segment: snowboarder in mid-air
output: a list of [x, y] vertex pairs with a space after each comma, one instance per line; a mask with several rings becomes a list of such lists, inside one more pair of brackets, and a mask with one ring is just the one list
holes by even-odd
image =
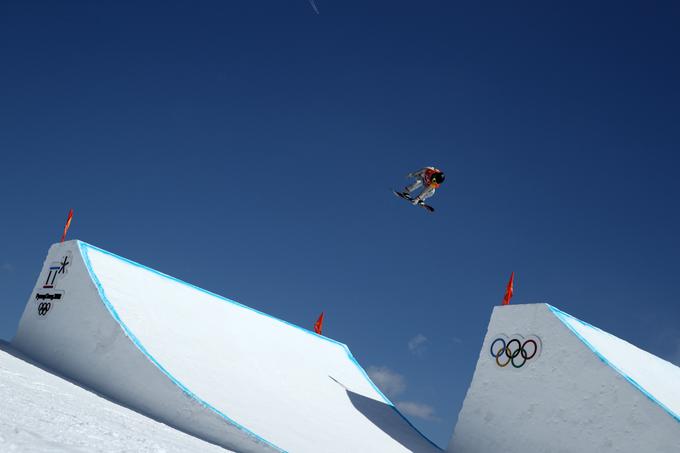
[[[404, 192], [400, 192], [394, 191], [396, 195], [406, 199], [414, 205], [419, 205], [432, 212], [435, 210], [423, 201], [433, 196], [436, 190], [443, 183], [445, 176], [442, 171], [434, 167], [426, 167], [414, 172], [407, 174], [407, 178], [415, 178], [415, 182], [404, 188]], [[425, 187], [418, 196], [413, 197], [411, 193], [421, 187]]]

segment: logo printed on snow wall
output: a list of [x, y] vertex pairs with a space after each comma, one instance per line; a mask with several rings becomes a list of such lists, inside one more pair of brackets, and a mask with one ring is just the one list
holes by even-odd
[[60, 261], [51, 263], [45, 270], [41, 278], [43, 278], [41, 286], [35, 294], [34, 298], [38, 315], [42, 317], [46, 316], [56, 305], [56, 303], [64, 300], [65, 292], [57, 287], [63, 278], [67, 276], [70, 265], [72, 261], [72, 255], [70, 251], [63, 254]]
[[496, 337], [492, 342], [490, 346], [490, 353], [497, 366], [504, 368], [509, 365], [513, 368], [519, 369], [530, 363], [535, 362], [540, 356], [542, 345], [540, 338], [536, 335], [524, 336], [517, 334], [510, 336], [502, 334]]

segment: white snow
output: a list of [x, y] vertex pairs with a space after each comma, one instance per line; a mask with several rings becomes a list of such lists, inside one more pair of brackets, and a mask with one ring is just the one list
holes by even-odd
[[[370, 380], [344, 345], [76, 240], [52, 246], [23, 316], [13, 346], [35, 359], [125, 405], [203, 439], [240, 452], [264, 452], [273, 451], [345, 453], [351, 451], [412, 452], [441, 452], [412, 426]], [[72, 258], [66, 274], [58, 274], [54, 288], [44, 288], [50, 272], [65, 255]], [[56, 291], [62, 295], [44, 317], [39, 311], [37, 296]]]
[[190, 452], [213, 453], [229, 451], [183, 433], [116, 404], [19, 358], [9, 346], [0, 343], [0, 452], [42, 453], [55, 452], [71, 453], [120, 452], [159, 453], [186, 453]]
[[[472, 381], [462, 407], [448, 451], [452, 453], [481, 453], [494, 452], [515, 453], [579, 453], [584, 452], [639, 453], [643, 452], [676, 453], [680, 450], [680, 421], [632, 383], [629, 378], [608, 363], [605, 357], [642, 381], [670, 406], [676, 400], [680, 380], [675, 367], [591, 326], [585, 324], [544, 304], [495, 306]], [[498, 361], [491, 353], [492, 344], [496, 346], [495, 351], [503, 351], [500, 339], [518, 338], [523, 342], [531, 338], [540, 345], [539, 352], [523, 365], [521, 359], [517, 361], [518, 368], [506, 364], [507, 356]], [[591, 339], [596, 348], [585, 343], [581, 337]], [[532, 355], [534, 346], [528, 345], [525, 354]], [[649, 373], [656, 373], [655, 379]]]
[[[141, 452], [224, 451], [214, 444], [242, 453], [289, 452], [405, 452], [432, 453], [441, 451], [413, 428], [371, 381], [344, 345], [79, 241], [53, 245], [23, 315], [12, 346], [44, 365], [124, 406], [120, 406], [0, 350], [0, 451], [56, 452], [129, 451]], [[545, 304], [496, 307], [448, 451], [452, 453], [578, 453], [586, 451], [629, 453], [677, 453], [680, 442], [680, 369], [628, 343]], [[529, 344], [526, 363], [504, 366], [489, 351], [501, 343]], [[64, 272], [58, 271], [65, 257], [69, 260]]]
[[579, 336], [603, 361], [611, 366], [634, 385], [660, 405], [680, 422], [680, 368], [629, 343], [557, 309], [550, 307], [555, 315]]

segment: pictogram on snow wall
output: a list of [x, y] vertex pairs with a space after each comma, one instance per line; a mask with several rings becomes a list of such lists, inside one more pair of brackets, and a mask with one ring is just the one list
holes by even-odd
[[38, 316], [45, 317], [52, 309], [65, 300], [65, 290], [59, 289], [61, 281], [67, 276], [69, 268], [73, 260], [71, 251], [65, 251], [59, 261], [53, 261], [46, 265], [41, 274], [41, 278], [43, 282], [40, 288], [35, 291], [34, 301], [35, 309]]

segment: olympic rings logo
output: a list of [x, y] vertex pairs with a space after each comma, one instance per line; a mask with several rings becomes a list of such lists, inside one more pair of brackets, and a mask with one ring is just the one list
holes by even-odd
[[38, 313], [40, 316], [44, 316], [47, 314], [50, 309], [52, 304], [49, 302], [43, 302], [38, 304]]
[[526, 339], [518, 334], [509, 339], [504, 336], [500, 336], [491, 343], [490, 349], [490, 353], [499, 367], [504, 368], [510, 364], [515, 368], [521, 368], [530, 360], [536, 358], [539, 353], [541, 345], [541, 340], [537, 337], [533, 336]]

